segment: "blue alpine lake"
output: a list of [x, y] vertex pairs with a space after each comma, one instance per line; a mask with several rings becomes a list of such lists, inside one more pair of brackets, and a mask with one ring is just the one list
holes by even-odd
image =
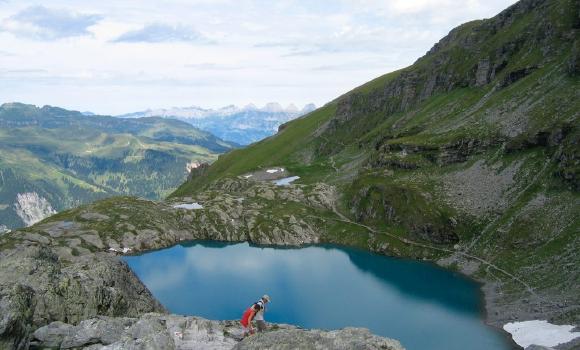
[[292, 324], [307, 328], [337, 329], [349, 326], [369, 328], [373, 333], [399, 340], [407, 350], [500, 350], [511, 349], [512, 345], [504, 334], [484, 324], [481, 295], [478, 284], [460, 275], [423, 262], [385, 257], [360, 250], [330, 245], [318, 245], [295, 249], [286, 249], [251, 246], [247, 243], [233, 244], [202, 241], [185, 244], [124, 258], [133, 270], [161, 303], [172, 313], [199, 316], [210, 319], [239, 319], [246, 308], [266, 293], [272, 298], [265, 314], [266, 321]]

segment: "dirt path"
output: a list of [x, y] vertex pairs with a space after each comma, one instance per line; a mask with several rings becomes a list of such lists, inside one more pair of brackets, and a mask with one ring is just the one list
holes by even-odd
[[[366, 225], [352, 221], [339, 212], [334, 208], [334, 213], [340, 218], [329, 218], [332, 220], [343, 222], [358, 226], [364, 228], [373, 234], [383, 234], [399, 241], [405, 244], [418, 247], [459, 255], [463, 257], [477, 261], [499, 272], [524, 286], [527, 291], [534, 296], [544, 301], [551, 303], [537, 295], [531, 286], [520, 278], [492, 263], [482, 258], [465, 252], [452, 250], [445, 248], [437, 247], [400, 237], [386, 231], [380, 231]], [[324, 220], [329, 219], [317, 216], [310, 216], [312, 217]]]

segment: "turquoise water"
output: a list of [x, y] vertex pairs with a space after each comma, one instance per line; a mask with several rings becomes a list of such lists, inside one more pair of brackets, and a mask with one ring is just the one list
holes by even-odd
[[246, 308], [267, 292], [272, 299], [265, 316], [267, 321], [293, 324], [308, 328], [336, 329], [348, 326], [368, 327], [373, 333], [397, 339], [409, 350], [477, 350], [512, 349], [502, 333], [484, 325], [479, 288], [477, 284], [459, 275], [422, 262], [384, 257], [359, 250], [327, 245], [312, 246], [299, 249], [284, 249], [256, 247], [246, 244], [230, 244], [211, 242], [195, 242], [124, 259], [164, 306], [173, 313], [199, 316], [211, 319], [239, 319]]

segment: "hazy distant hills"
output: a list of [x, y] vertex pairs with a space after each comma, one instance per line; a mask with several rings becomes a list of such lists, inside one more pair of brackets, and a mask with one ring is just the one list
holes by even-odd
[[49, 106], [39, 107], [17, 103], [8, 103], [0, 106], [0, 224], [12, 228], [29, 224], [50, 213], [111, 195], [128, 194], [154, 199], [161, 198], [185, 180], [187, 173], [186, 165], [195, 162], [210, 162], [216, 159], [218, 154], [230, 150], [233, 145], [179, 120], [158, 118], [123, 119], [107, 116], [96, 116]]
[[159, 117], [183, 120], [198, 128], [209, 132], [224, 140], [246, 145], [270, 136], [276, 133], [280, 125], [298, 117], [309, 113], [316, 109], [315, 104], [307, 104], [301, 110], [292, 104], [285, 108], [277, 103], [269, 103], [260, 108], [252, 104], [246, 106], [242, 108], [232, 105], [217, 109], [206, 109], [196, 106], [180, 108], [176, 107], [167, 109], [153, 109], [119, 116], [125, 118], [148, 117]]

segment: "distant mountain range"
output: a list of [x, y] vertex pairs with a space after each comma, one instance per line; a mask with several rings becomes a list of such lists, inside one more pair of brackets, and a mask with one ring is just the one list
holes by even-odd
[[0, 230], [29, 225], [55, 212], [108, 196], [125, 194], [154, 199], [160, 199], [185, 180], [189, 168], [200, 162], [212, 162], [219, 154], [232, 149], [233, 145], [181, 121], [161, 118], [122, 119], [109, 116], [88, 115], [51, 106], [38, 107], [19, 103], [8, 103], [0, 106]]
[[230, 141], [242, 145], [246, 145], [270, 136], [276, 133], [280, 125], [301, 116], [309, 113], [316, 109], [315, 104], [307, 104], [301, 110], [292, 103], [285, 108], [278, 103], [269, 103], [260, 108], [252, 104], [242, 107], [231, 105], [217, 109], [206, 109], [196, 106], [179, 108], [175, 107], [167, 109], [150, 109], [145, 111], [126, 114], [118, 116], [123, 118], [156, 117], [171, 118], [185, 121], [198, 128], [209, 132], [224, 140]]

